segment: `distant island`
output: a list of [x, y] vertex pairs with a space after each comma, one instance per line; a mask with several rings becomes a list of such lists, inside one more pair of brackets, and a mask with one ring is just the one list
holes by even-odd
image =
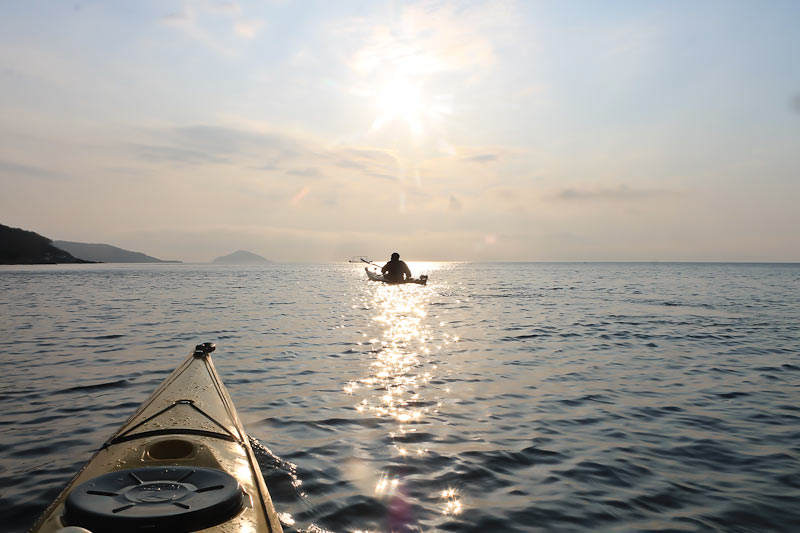
[[230, 254], [216, 258], [211, 262], [218, 264], [261, 264], [272, 263], [267, 259], [254, 253], [242, 250], [240, 250]]
[[94, 262], [77, 258], [65, 251], [53, 245], [53, 240], [33, 232], [0, 224], [0, 264], [47, 264], [70, 263], [91, 263]]
[[106, 244], [101, 244], [85, 243], [65, 241], [53, 241], [53, 244], [58, 248], [66, 251], [76, 257], [91, 261], [109, 263], [180, 263], [180, 261], [172, 261], [155, 258], [140, 252], [136, 252], [127, 250]]

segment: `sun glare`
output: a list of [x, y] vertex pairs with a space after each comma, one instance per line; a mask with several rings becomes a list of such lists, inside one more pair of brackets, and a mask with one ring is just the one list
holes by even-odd
[[423, 128], [422, 124], [423, 118], [426, 113], [426, 106], [424, 101], [421, 83], [412, 83], [409, 79], [400, 77], [389, 80], [376, 94], [376, 106], [378, 110], [378, 115], [372, 126], [373, 130], [379, 130], [387, 124], [397, 120], [402, 120], [407, 124], [412, 134], [416, 136], [421, 134]]

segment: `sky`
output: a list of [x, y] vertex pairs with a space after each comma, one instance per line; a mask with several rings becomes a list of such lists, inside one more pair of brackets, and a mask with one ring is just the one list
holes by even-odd
[[203, 262], [242, 248], [276, 261], [344, 261], [357, 254], [383, 261], [395, 250], [406, 260], [432, 261], [800, 261], [800, 2], [792, 0], [548, 1], [199, 1], [141, 0], [134, 1], [0, 2], [0, 223], [35, 231], [52, 239], [110, 244], [165, 259]]

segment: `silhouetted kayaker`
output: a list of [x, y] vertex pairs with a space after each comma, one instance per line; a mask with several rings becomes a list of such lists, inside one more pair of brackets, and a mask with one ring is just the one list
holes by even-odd
[[381, 271], [387, 281], [394, 282], [399, 282], [412, 277], [410, 270], [405, 262], [401, 261], [400, 258], [399, 253], [396, 252], [391, 255], [391, 259], [382, 267]]

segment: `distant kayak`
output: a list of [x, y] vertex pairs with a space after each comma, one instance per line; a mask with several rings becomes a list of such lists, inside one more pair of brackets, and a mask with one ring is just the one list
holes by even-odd
[[381, 282], [389, 284], [403, 284], [410, 283], [422, 285], [426, 285], [428, 279], [428, 275], [422, 275], [418, 278], [414, 278], [406, 279], [402, 281], [391, 281], [387, 280], [384, 276], [371, 271], [365, 267], [365, 271], [367, 274], [369, 280]]
[[210, 354], [215, 345], [207, 343], [198, 346], [86, 464], [33, 526], [32, 533], [71, 531], [75, 532], [156, 533], [199, 531], [206, 533], [225, 532], [280, 533], [282, 529], [254, 454], [231, 400], [211, 361]]

